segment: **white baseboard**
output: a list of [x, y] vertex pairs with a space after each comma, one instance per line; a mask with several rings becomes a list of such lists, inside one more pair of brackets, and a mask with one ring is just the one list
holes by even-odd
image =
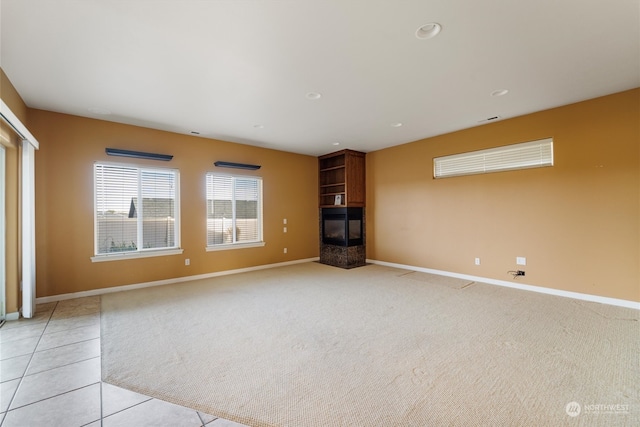
[[640, 302], [631, 301], [600, 296], [561, 290], [519, 283], [514, 283], [506, 281], [445, 271], [419, 267], [368, 259], [365, 262], [386, 266], [440, 275], [501, 286], [523, 290], [582, 300], [635, 309], [640, 311]]
[[[594, 302], [640, 310], [640, 302], [631, 301], [600, 296], [548, 288], [520, 283], [515, 283], [483, 277], [407, 265], [369, 259], [365, 262], [386, 266], [452, 277], [517, 289]], [[191, 281], [266, 269], [309, 262], [318, 261], [318, 257], [278, 263], [269, 264], [245, 268], [163, 280], [86, 291], [36, 298], [37, 304], [59, 301], [83, 297], [94, 296], [117, 292]], [[19, 313], [8, 313], [5, 320], [15, 320], [19, 318]]]
[[135, 284], [112, 287], [51, 296], [36, 298], [36, 304], [40, 304], [65, 300], [92, 296], [96, 296], [111, 293], [144, 288], [191, 281], [247, 272], [273, 268], [303, 263], [315, 261], [319, 261], [319, 257], [310, 258], [284, 262], [237, 269], [176, 278]]
[[6, 313], [5, 318], [4, 320], [9, 321], [18, 320], [20, 317], [20, 313], [18, 312], [14, 312], [12, 313]]

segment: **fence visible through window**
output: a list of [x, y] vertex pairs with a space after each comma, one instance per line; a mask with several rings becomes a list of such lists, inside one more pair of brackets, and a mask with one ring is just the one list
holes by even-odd
[[211, 247], [225, 245], [244, 244], [262, 241], [262, 182], [260, 178], [252, 177], [243, 177], [210, 173], [206, 178], [207, 210], [207, 246]]
[[178, 171], [171, 169], [151, 169], [105, 164], [96, 164], [94, 169], [95, 181], [95, 212], [96, 234], [95, 251], [96, 255], [176, 248], [179, 246], [178, 235]]

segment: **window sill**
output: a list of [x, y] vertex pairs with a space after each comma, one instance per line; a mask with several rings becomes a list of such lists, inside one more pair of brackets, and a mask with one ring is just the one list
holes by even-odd
[[91, 262], [100, 262], [113, 261], [153, 257], [173, 255], [178, 255], [183, 253], [183, 249], [168, 249], [166, 250], [158, 250], [137, 252], [123, 253], [104, 254], [98, 255], [91, 257]]
[[251, 242], [249, 243], [223, 244], [212, 246], [207, 246], [206, 249], [207, 252], [215, 251], [230, 250], [250, 248], [257, 247], [261, 247], [265, 246], [265, 242]]

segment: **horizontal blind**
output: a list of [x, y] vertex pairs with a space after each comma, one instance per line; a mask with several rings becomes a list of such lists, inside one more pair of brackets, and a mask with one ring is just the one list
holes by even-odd
[[235, 205], [236, 242], [254, 242], [259, 240], [258, 217], [258, 182], [256, 179], [236, 178], [234, 183]]
[[261, 178], [211, 174], [206, 175], [207, 213], [207, 246], [226, 244], [257, 242], [262, 241], [261, 197]]
[[95, 192], [96, 237], [95, 250], [96, 255], [118, 252], [135, 252], [147, 249], [155, 249], [174, 248], [178, 246], [178, 197], [177, 193], [178, 171], [170, 169], [146, 169], [106, 164], [94, 164]]
[[174, 171], [154, 170], [140, 170], [140, 182], [141, 198], [138, 202], [138, 216], [142, 218], [139, 224], [142, 228], [143, 249], [151, 249], [175, 247], [175, 232], [174, 228], [176, 211], [175, 176]]
[[207, 246], [233, 242], [233, 237], [231, 233], [233, 222], [233, 208], [232, 204], [233, 198], [233, 178], [230, 176], [207, 174], [206, 180], [207, 180], [206, 190], [207, 196]]
[[553, 138], [545, 139], [489, 149], [434, 158], [434, 178], [441, 178], [474, 174], [479, 174], [502, 171], [540, 167], [553, 166]]
[[132, 203], [138, 197], [138, 170], [133, 168], [96, 164], [95, 169], [95, 199], [96, 221], [96, 254], [137, 251], [138, 245], [138, 240], [136, 220], [131, 218]]

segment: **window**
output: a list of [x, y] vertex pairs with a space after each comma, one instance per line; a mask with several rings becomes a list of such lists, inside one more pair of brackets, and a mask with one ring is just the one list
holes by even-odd
[[225, 249], [258, 246], [263, 246], [262, 227], [262, 178], [243, 176], [237, 176], [208, 173], [206, 177], [207, 221], [207, 250]]
[[94, 164], [95, 197], [95, 258], [110, 258], [115, 255], [121, 257], [147, 256], [158, 255], [160, 251], [179, 249], [179, 200], [178, 196], [179, 174], [177, 170], [167, 169], [141, 168], [111, 164]]
[[489, 149], [434, 158], [434, 178], [441, 178], [465, 175], [486, 173], [510, 170], [553, 166], [553, 138], [515, 144]]

